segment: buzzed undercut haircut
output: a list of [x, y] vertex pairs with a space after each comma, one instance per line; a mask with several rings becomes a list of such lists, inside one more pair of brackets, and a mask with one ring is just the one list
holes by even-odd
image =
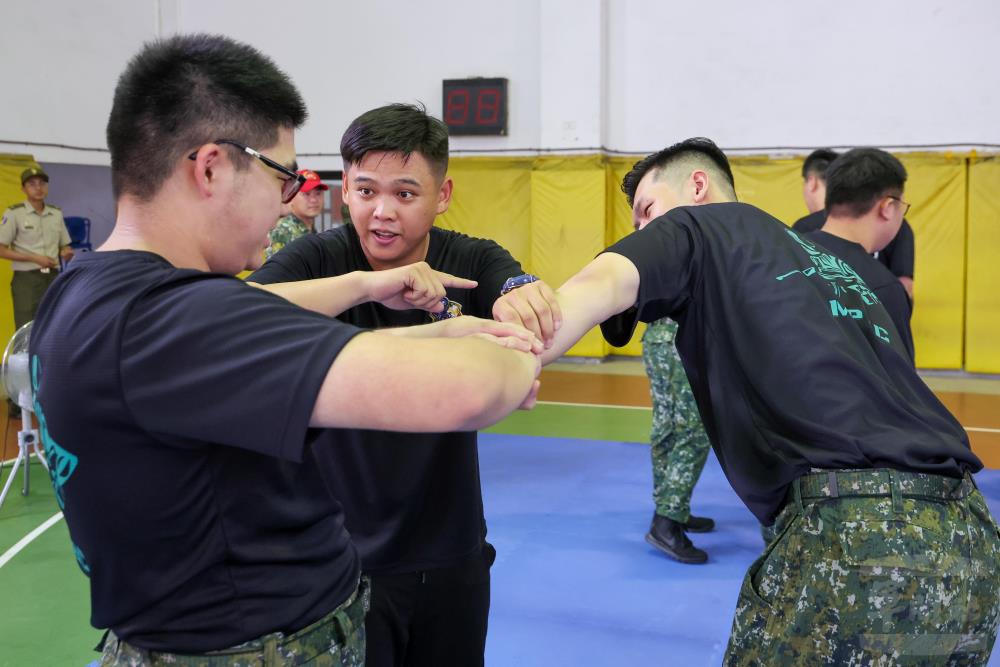
[[805, 179], [810, 175], [816, 175], [821, 181], [825, 181], [825, 176], [828, 166], [840, 155], [831, 149], [823, 148], [814, 151], [807, 156], [802, 167], [802, 178]]
[[722, 150], [712, 140], [702, 137], [697, 137], [685, 140], [644, 158], [635, 163], [631, 171], [624, 177], [621, 188], [626, 196], [629, 206], [633, 205], [636, 191], [640, 182], [651, 169], [662, 173], [655, 178], [659, 179], [674, 167], [684, 167], [692, 170], [700, 168], [710, 172], [718, 186], [736, 201], [734, 178], [728, 159]]
[[[278, 127], [297, 128], [304, 123], [307, 113], [304, 101], [291, 80], [268, 58], [250, 46], [219, 35], [195, 34], [177, 36], [149, 43], [130, 61], [118, 82], [106, 132], [111, 157], [112, 183], [116, 198], [128, 194], [144, 202], [152, 199], [175, 169], [177, 162], [201, 146], [219, 139], [230, 139], [262, 151], [278, 142]], [[226, 145], [237, 169], [246, 169], [253, 158], [234, 147]]]
[[424, 106], [397, 103], [367, 111], [352, 122], [343, 135], [341, 143], [341, 154], [345, 165], [355, 165], [361, 162], [367, 154], [374, 152], [387, 152], [401, 155], [404, 162], [415, 152], [420, 153], [429, 163], [437, 179], [443, 179], [448, 167], [449, 151], [449, 140], [447, 126], [440, 120], [428, 115]]
[[830, 215], [857, 218], [865, 215], [885, 196], [901, 196], [908, 173], [899, 160], [887, 152], [874, 148], [857, 148], [843, 154], [832, 163], [826, 173], [826, 192], [825, 207]]

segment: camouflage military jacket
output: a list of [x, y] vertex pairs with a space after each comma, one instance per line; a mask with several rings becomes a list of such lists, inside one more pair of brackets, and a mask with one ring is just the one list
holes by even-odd
[[265, 251], [265, 259], [269, 259], [282, 248], [287, 244], [300, 237], [310, 233], [313, 231], [292, 213], [287, 216], [280, 218], [276, 226], [269, 234], [269, 245]]

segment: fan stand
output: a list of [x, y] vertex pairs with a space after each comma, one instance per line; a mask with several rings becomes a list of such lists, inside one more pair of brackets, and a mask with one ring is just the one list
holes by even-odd
[[39, 439], [38, 430], [34, 429], [31, 414], [31, 410], [21, 405], [21, 415], [22, 427], [18, 434], [18, 447], [19, 451], [0, 497], [0, 508], [1, 508], [12, 485], [19, 467], [24, 463], [22, 496], [27, 496], [30, 488], [29, 478], [30, 474], [30, 450], [33, 449], [36, 457], [42, 464], [44, 468], [48, 470], [48, 464], [38, 445]]

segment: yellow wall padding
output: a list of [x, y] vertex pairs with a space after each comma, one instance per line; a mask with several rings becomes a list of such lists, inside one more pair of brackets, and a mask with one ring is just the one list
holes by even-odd
[[[610, 245], [624, 237], [634, 230], [631, 210], [624, 194], [621, 189], [621, 184], [625, 176], [642, 156], [616, 157], [608, 159], [606, 167], [607, 175], [607, 223], [606, 244]], [[641, 356], [642, 351], [641, 338], [645, 330], [645, 324], [639, 323], [629, 343], [621, 348], [608, 346], [611, 354], [627, 356]]]
[[[619, 186], [623, 178], [641, 156], [523, 158], [489, 157], [452, 159], [450, 173], [456, 184], [451, 210], [438, 221], [442, 226], [498, 241], [514, 254], [526, 268], [557, 287], [605, 247], [632, 231], [631, 213]], [[963, 365], [963, 310], [965, 270], [966, 169], [967, 155], [935, 154], [901, 154], [910, 175], [905, 198], [914, 205], [908, 217], [916, 235], [916, 304], [913, 324], [918, 366], [957, 369]], [[738, 197], [789, 224], [807, 213], [801, 194], [801, 159], [735, 156], [732, 161]], [[641, 355], [641, 327], [626, 348], [609, 348], [594, 331], [570, 352], [575, 355], [600, 356], [607, 354]], [[971, 198], [983, 207], [997, 187], [993, 181], [981, 179], [972, 184]], [[984, 238], [982, 253], [1000, 245], [1000, 240]], [[974, 198], [983, 190], [983, 199]]]
[[[21, 172], [28, 167], [37, 164], [31, 155], [0, 154], [0, 215], [7, 207], [25, 200], [25, 195], [21, 188], [20, 177]], [[11, 263], [7, 260], [0, 260], [0, 345], [5, 347], [14, 331], [14, 322], [10, 288], [12, 274]]]
[[963, 362], [963, 338], [965, 282], [966, 208], [966, 155], [932, 154], [900, 154], [900, 159], [909, 173], [903, 198], [913, 206], [906, 217], [913, 229], [915, 241], [914, 311], [912, 325], [917, 365], [922, 368], [961, 369]]
[[737, 156], [730, 160], [739, 201], [756, 206], [789, 225], [808, 213], [802, 195], [802, 180], [801, 175], [802, 159], [794, 158], [785, 158], [749, 157]]
[[968, 256], [965, 355], [966, 370], [971, 372], [1000, 373], [1000, 291], [998, 287], [997, 268], [1000, 263], [1000, 156], [971, 158], [969, 167], [968, 210]]
[[[599, 156], [541, 157], [534, 161], [531, 177], [532, 263], [533, 271], [555, 288], [571, 277], [605, 248], [606, 178], [603, 158]], [[572, 356], [603, 357], [608, 353], [608, 347], [598, 329], [593, 329], [567, 353]]]
[[492, 239], [509, 251], [527, 271], [532, 272], [531, 213], [531, 173], [534, 157], [518, 158], [467, 157], [450, 159], [449, 174], [454, 183], [453, 197], [448, 211], [437, 219], [436, 225], [475, 237]]

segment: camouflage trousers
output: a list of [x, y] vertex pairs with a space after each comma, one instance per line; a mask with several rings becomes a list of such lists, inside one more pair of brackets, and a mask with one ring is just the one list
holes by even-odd
[[362, 667], [365, 663], [365, 639], [364, 620], [370, 604], [370, 588], [367, 578], [363, 578], [357, 590], [334, 611], [307, 627], [287, 636], [279, 631], [228, 649], [195, 655], [149, 651], [130, 645], [109, 632], [104, 643], [100, 667], [159, 667], [169, 665], [173, 667], [287, 667], [298, 666], [321, 667]]
[[653, 409], [653, 420], [651, 434], [651, 452], [654, 484], [653, 495], [657, 514], [682, 523], [687, 522], [690, 516], [690, 503], [694, 488], [704, 468], [710, 447], [687, 377], [675, 347], [674, 340], [677, 324], [665, 318], [651, 323], [643, 336], [643, 360], [650, 384]]
[[1000, 530], [970, 476], [963, 480], [881, 469], [877, 470], [821, 472], [803, 476], [792, 487], [791, 498], [776, 521], [777, 537], [747, 572], [739, 596], [724, 665], [729, 666], [835, 665], [856, 667], [986, 665], [996, 637], [1000, 611]]

